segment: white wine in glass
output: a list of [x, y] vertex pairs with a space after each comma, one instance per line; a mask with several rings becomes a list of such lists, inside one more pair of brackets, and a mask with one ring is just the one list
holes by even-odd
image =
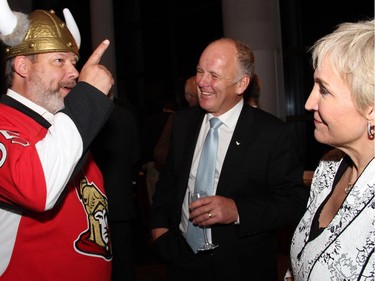
[[[212, 250], [218, 247], [218, 245], [211, 243], [208, 240], [206, 227], [203, 227], [204, 241], [205, 241], [203, 246], [202, 247], [197, 249], [199, 251], [205, 251]], [[199, 199], [207, 196], [206, 192], [202, 191], [198, 191], [190, 194], [189, 199], [190, 200], [189, 203], [193, 202]]]

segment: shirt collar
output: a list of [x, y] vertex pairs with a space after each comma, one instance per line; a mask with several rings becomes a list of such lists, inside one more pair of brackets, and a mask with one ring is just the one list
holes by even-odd
[[50, 123], [52, 124], [53, 122], [54, 115], [47, 110], [28, 99], [21, 95], [11, 89], [8, 89], [6, 94], [24, 105], [36, 112], [44, 118]]
[[[240, 114], [243, 107], [244, 102], [242, 98], [236, 105], [229, 110], [223, 114], [219, 116], [217, 116], [223, 123], [226, 127], [233, 128], [235, 127]], [[213, 117], [215, 117], [210, 113], [209, 113], [205, 116], [207, 116], [207, 122]]]

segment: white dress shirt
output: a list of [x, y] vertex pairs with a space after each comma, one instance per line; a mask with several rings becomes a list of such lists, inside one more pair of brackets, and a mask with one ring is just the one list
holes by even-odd
[[40, 159], [44, 172], [47, 190], [46, 206], [46, 210], [51, 209], [54, 205], [62, 192], [74, 170], [75, 166], [82, 155], [83, 145], [82, 137], [73, 121], [65, 114], [61, 112], [54, 114], [45, 109], [12, 90], [8, 89], [6, 94], [39, 114], [47, 120], [51, 124], [45, 137], [35, 144], [36, 149]]
[[[233, 108], [218, 117], [223, 123], [218, 129], [219, 137], [218, 149], [216, 163], [215, 172], [214, 189], [215, 193], [224, 160], [240, 114], [243, 106], [243, 98]], [[209, 120], [215, 116], [209, 113], [204, 117], [196, 145], [191, 168], [189, 176], [187, 192], [186, 192], [182, 206], [182, 213], [181, 222], [179, 227], [185, 237], [186, 237], [187, 228], [189, 216], [188, 199], [189, 193], [194, 191], [195, 181], [199, 160], [205, 138], [210, 128]], [[208, 239], [211, 243], [211, 229], [207, 227], [207, 233]]]

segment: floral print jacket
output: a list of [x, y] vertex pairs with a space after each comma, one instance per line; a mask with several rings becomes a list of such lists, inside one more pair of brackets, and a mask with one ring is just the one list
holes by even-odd
[[375, 159], [373, 158], [359, 177], [345, 199], [342, 205], [328, 226], [314, 239], [309, 242], [309, 237], [313, 220], [318, 209], [332, 190], [335, 177], [339, 168], [343, 163], [344, 154], [337, 150], [333, 150], [323, 157], [314, 173], [311, 186], [310, 196], [306, 211], [295, 231], [291, 246], [291, 259], [292, 273], [295, 281], [348, 280], [375, 280]]

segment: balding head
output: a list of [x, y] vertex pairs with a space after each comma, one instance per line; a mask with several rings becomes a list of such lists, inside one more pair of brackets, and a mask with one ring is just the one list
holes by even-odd
[[198, 104], [198, 94], [196, 81], [195, 76], [191, 76], [193, 77], [188, 78], [185, 83], [184, 94], [185, 98], [188, 103], [190, 107], [195, 106]]

